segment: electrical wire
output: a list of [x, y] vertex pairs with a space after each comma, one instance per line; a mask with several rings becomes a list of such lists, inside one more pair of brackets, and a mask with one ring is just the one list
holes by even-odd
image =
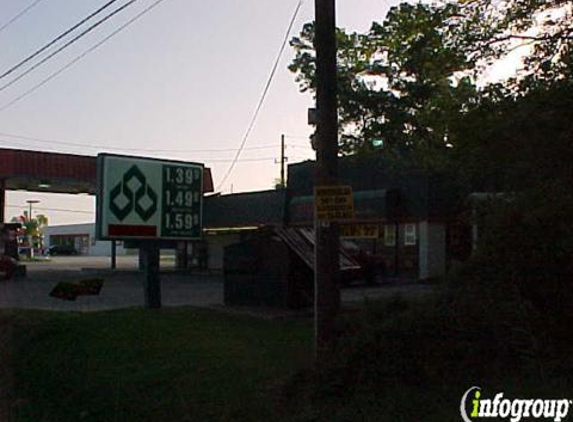
[[288, 139], [295, 139], [304, 140], [308, 141], [309, 140], [309, 136], [293, 135], [283, 135]]
[[5, 110], [26, 97], [71, 67], [76, 63], [105, 43], [114, 36], [121, 32], [156, 7], [166, 0], [156, 0], [156, 1], [119, 27], [107, 36], [64, 66], [47, 77], [27, 91], [22, 94], [11, 101], [0, 107], [0, 112]]
[[[82, 213], [85, 214], [95, 214], [95, 211], [78, 210], [66, 209], [56, 208], [34, 207], [34, 210], [57, 212]], [[20, 206], [14, 205], [6, 205], [6, 207], [12, 208], [16, 208], [26, 210], [28, 206], [24, 205]]]
[[268, 161], [272, 161], [276, 160], [276, 157], [265, 157], [263, 158], [247, 158], [238, 160], [234, 159], [230, 159], [224, 160], [225, 159], [208, 160], [204, 160], [205, 162], [210, 163], [215, 163], [219, 162], [223, 163], [228, 162], [235, 162], [233, 163], [240, 162], [255, 162]]
[[93, 24], [50, 54], [4, 85], [0, 86], [0, 93], [30, 73], [67, 48], [102, 24], [134, 3], [139, 0], [129, 0], [129, 1], [111, 12], [101, 19]]
[[[234, 152], [238, 150], [236, 148], [222, 149], [155, 149], [135, 148], [131, 148], [103, 145], [99, 145], [90, 142], [90, 145], [50, 139], [32, 137], [1, 132], [0, 131], [0, 136], [47, 144], [61, 145], [92, 149], [138, 152]], [[250, 147], [244, 149], [253, 150], [273, 149], [277, 147], [276, 145], [262, 145]], [[1, 140], [4, 142], [19, 144], [17, 141], [7, 140]], [[24, 145], [29, 146], [29, 143]]]
[[260, 99], [239, 147], [234, 159], [228, 169], [218, 186], [216, 190], [219, 190], [229, 177], [234, 168], [236, 163], [239, 159], [240, 155], [244, 148], [249, 136], [253, 129], [261, 109], [263, 105], [277, 70], [279, 64], [289, 39], [293, 27], [299, 12], [305, 0], [299, 0], [289, 24], [283, 41], [276, 59], [264, 88]]
[[[256, 157], [254, 158], [247, 158], [239, 160], [241, 162], [247, 162], [266, 161], [270, 161], [275, 160], [275, 157]], [[234, 159], [203, 159], [198, 161], [209, 163], [228, 163], [234, 161]], [[1, 141], [10, 143], [14, 141], [0, 140]], [[29, 151], [36, 152], [33, 150], [25, 149], [23, 150]], [[60, 153], [62, 152], [56, 151], [52, 151], [55, 153]], [[28, 147], [30, 145], [22, 145]], [[45, 150], [41, 152], [49, 152]], [[153, 152], [159, 151], [158, 149]], [[277, 148], [274, 145], [273, 148]], [[112, 150], [110, 147], [108, 150]], [[236, 150], [231, 150], [234, 151]]]
[[[204, 160], [207, 162], [232, 162], [221, 184], [227, 179], [238, 161], [245, 162], [263, 161], [274, 160], [274, 157], [249, 159], [239, 160], [240, 154], [243, 150], [273, 148], [277, 146], [266, 146], [246, 148], [244, 147], [253, 128], [275, 75], [281, 58], [287, 43], [295, 21], [304, 0], [299, 0], [292, 18], [288, 27], [286, 35], [270, 74], [250, 124], [246, 132], [242, 142], [238, 149], [228, 149], [225, 151], [238, 151], [233, 160]], [[152, 4], [86, 51], [32, 88], [10, 102], [4, 105], [0, 110], [0, 112], [19, 101], [57, 76], [72, 66], [88, 54], [93, 51], [157, 6], [165, 0], [158, 0]], [[85, 149], [86, 145], [57, 141], [0, 133], [1, 135], [40, 142], [57, 143], [81, 147]], [[120, 148], [116, 149], [126, 151], [167, 152], [202, 152], [215, 151], [219, 152], [225, 150], [154, 150]], [[132, 0], [121, 7], [124, 8], [137, 0]], [[94, 146], [94, 148], [102, 148], [115, 149], [106, 146]], [[117, 13], [120, 8], [112, 13]]]
[[97, 15], [110, 6], [119, 0], [111, 0], [86, 17], [81, 20], [70, 28], [65, 31], [36, 51], [0, 75], [0, 79], [1, 79], [9, 75], [19, 68], [33, 59], [42, 53], [60, 40], [65, 37], [78, 28], [86, 22]]
[[33, 2], [12, 18], [7, 22], [0, 27], [0, 32], [2, 32], [9, 26], [15, 22], [39, 3], [43, 0], [36, 0]]
[[312, 146], [310, 145], [304, 145], [292, 144], [288, 144], [289, 149], [290, 148], [307, 149], [312, 149]]

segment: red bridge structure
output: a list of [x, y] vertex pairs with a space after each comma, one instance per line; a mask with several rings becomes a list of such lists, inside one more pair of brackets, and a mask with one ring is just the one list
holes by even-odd
[[[22, 190], [35, 192], [77, 194], [84, 194], [95, 195], [97, 190], [97, 174], [96, 157], [48, 152], [12, 149], [0, 149], [0, 223], [4, 223], [6, 206], [5, 195], [6, 190]], [[204, 193], [209, 193], [214, 191], [211, 171], [208, 167], [204, 169]]]

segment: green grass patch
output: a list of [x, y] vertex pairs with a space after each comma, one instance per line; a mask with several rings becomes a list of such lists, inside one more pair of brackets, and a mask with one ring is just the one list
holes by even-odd
[[10, 314], [13, 336], [9, 377], [13, 385], [14, 421], [55, 422], [74, 421], [241, 421], [308, 422], [366, 421], [387, 422], [406, 421], [444, 422], [460, 420], [459, 405], [463, 393], [472, 386], [479, 385], [487, 395], [503, 391], [507, 397], [538, 398], [572, 398], [573, 367], [571, 350], [548, 353], [542, 346], [535, 355], [522, 356], [509, 348], [514, 344], [522, 346], [511, 333], [521, 333], [522, 322], [509, 320], [500, 326], [497, 314], [490, 318], [480, 307], [477, 319], [463, 301], [461, 313], [455, 310], [458, 305], [446, 298], [408, 300], [396, 297], [355, 306], [341, 317], [334, 354], [319, 365], [312, 365], [312, 324], [310, 320], [272, 321], [211, 311], [184, 308], [149, 311], [141, 309], [85, 314], [17, 311]]
[[14, 362], [15, 400], [18, 404], [15, 414], [17, 421], [151, 421], [270, 420], [273, 414], [273, 386], [277, 385], [308, 364], [311, 358], [311, 324], [307, 321], [269, 321], [248, 317], [239, 317], [213, 312], [180, 308], [155, 311], [133, 310], [88, 314], [29, 312], [18, 313], [15, 342], [16, 350]]

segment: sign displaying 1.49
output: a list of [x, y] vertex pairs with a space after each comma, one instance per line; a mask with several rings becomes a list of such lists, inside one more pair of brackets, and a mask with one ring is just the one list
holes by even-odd
[[201, 203], [202, 171], [198, 168], [190, 168], [185, 166], [169, 165], [163, 165], [163, 181], [162, 232], [165, 236], [172, 237], [199, 237], [201, 224]]

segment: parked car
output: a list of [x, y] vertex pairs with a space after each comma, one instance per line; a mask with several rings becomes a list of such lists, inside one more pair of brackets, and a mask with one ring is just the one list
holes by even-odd
[[364, 280], [368, 285], [375, 284], [382, 277], [385, 275], [385, 263], [381, 255], [369, 253], [364, 251], [353, 241], [345, 239], [340, 242], [342, 249], [360, 265], [360, 270], [350, 272], [347, 274], [343, 274], [343, 284], [348, 285], [355, 280]]
[[63, 245], [53, 245], [48, 248], [47, 252], [50, 256], [63, 255], [77, 255], [78, 251], [75, 249], [73, 245], [61, 244]]
[[16, 271], [18, 266], [18, 262], [14, 258], [4, 255], [0, 257], [0, 272], [6, 280], [11, 279], [14, 275]]
[[[21, 256], [29, 256], [30, 254], [30, 247], [26, 246], [20, 246], [18, 249], [18, 254]], [[43, 250], [37, 247], [35, 247], [34, 249], [33, 247], [34, 256], [37, 256], [42, 254], [43, 252]]]

